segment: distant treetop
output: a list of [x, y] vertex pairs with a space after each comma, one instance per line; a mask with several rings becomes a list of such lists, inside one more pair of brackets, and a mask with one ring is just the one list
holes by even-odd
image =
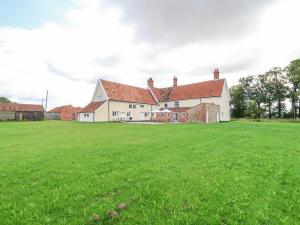
[[3, 103], [11, 103], [11, 102], [8, 98], [4, 97], [0, 97], [0, 102]]

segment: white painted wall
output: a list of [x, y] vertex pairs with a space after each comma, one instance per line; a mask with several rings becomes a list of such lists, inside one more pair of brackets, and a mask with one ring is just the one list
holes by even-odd
[[[109, 100], [109, 113], [110, 121], [116, 121], [120, 118], [121, 114], [126, 115], [128, 111], [129, 113], [130, 111], [130, 117], [132, 117], [132, 120], [135, 121], [143, 120], [148, 121], [151, 119], [151, 105], [139, 103], [123, 102], [115, 101], [111, 100], [110, 102]], [[130, 103], [132, 105], [136, 105], [136, 108], [129, 108]], [[113, 112], [118, 112], [118, 114], [117, 116], [113, 116]], [[147, 116], [143, 115], [142, 117], [141, 113], [148, 113], [148, 115]], [[144, 105], [144, 107], [141, 107], [141, 105]]]
[[104, 101], [108, 100], [108, 98], [103, 86], [100, 80], [99, 80], [96, 85], [96, 87], [92, 98], [92, 102], [103, 101]]
[[107, 101], [101, 105], [97, 110], [96, 108], [95, 115], [95, 122], [107, 122], [108, 120], [108, 101]]
[[94, 120], [94, 113], [78, 113], [78, 122], [93, 122]]

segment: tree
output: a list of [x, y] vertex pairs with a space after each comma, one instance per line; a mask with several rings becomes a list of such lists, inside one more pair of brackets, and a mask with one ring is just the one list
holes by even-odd
[[246, 98], [245, 91], [242, 87], [241, 85], [234, 85], [236, 86], [232, 86], [230, 89], [231, 102], [230, 103], [232, 107], [232, 117], [237, 118], [241, 118], [245, 116], [246, 105]]
[[3, 103], [11, 103], [11, 102], [8, 98], [4, 97], [0, 97], [0, 102]]
[[259, 74], [257, 78], [259, 83], [260, 83], [261, 88], [262, 102], [266, 104], [268, 111], [268, 117], [271, 118], [272, 116], [272, 107], [274, 100], [274, 90], [272, 86], [272, 82], [270, 82], [270, 78], [267, 73], [260, 75]]
[[265, 73], [266, 81], [267, 81], [266, 85], [267, 91], [267, 95], [271, 95], [271, 99], [276, 102], [277, 106], [278, 119], [282, 117], [282, 111], [284, 106], [284, 102], [287, 96], [288, 91], [287, 82], [287, 78], [283, 71], [280, 67], [274, 67], [269, 70], [269, 71]]
[[[239, 82], [241, 86], [245, 91], [245, 94], [248, 101], [252, 101], [256, 106], [256, 109], [252, 112], [255, 112], [255, 117], [258, 118], [256, 117], [260, 118], [263, 111], [261, 106], [262, 104], [265, 100], [265, 95], [264, 97], [262, 86], [260, 80], [255, 76], [247, 76], [249, 77], [241, 78], [239, 81]], [[251, 105], [251, 109], [254, 109], [254, 107], [255, 106]]]
[[[290, 92], [290, 96], [292, 104], [293, 114], [294, 112], [294, 118], [296, 118], [297, 111], [296, 106], [297, 101], [299, 100], [299, 106], [300, 104], [299, 96], [300, 80], [300, 59], [298, 59], [291, 62], [290, 63], [287, 67], [286, 70], [289, 81], [291, 84], [292, 88]], [[300, 106], [299, 108], [299, 119], [300, 117]]]

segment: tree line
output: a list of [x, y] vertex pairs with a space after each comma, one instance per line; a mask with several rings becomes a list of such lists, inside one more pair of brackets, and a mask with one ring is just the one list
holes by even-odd
[[[300, 59], [296, 59], [290, 63], [287, 67], [283, 68], [279, 67], [274, 67], [263, 74], [247, 76], [239, 79], [238, 84], [230, 88], [231, 102], [231, 113], [232, 117], [237, 118], [300, 118]], [[292, 107], [288, 107], [289, 101], [291, 106]]]

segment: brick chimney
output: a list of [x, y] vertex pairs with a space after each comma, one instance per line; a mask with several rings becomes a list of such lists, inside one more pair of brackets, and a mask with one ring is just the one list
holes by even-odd
[[218, 69], [219, 68], [216, 68], [213, 73], [214, 73], [214, 78], [215, 80], [219, 79], [219, 75], [220, 73]]
[[178, 78], [175, 76], [174, 75], [173, 82], [173, 87], [176, 87], [177, 86]]
[[147, 84], [149, 88], [153, 88], [154, 86], [154, 82], [152, 78], [150, 77], [147, 82]]

